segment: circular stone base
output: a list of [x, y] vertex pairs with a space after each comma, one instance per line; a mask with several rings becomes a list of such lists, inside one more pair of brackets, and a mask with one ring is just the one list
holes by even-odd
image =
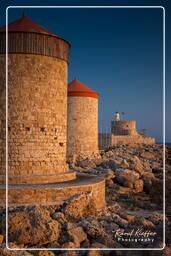
[[[44, 184], [36, 184], [32, 185], [32, 184], [9, 185], [8, 194], [8, 200], [9, 206], [13, 205], [40, 204], [60, 203], [77, 194], [89, 191], [93, 192], [92, 193], [92, 199], [94, 199], [95, 204], [97, 208], [99, 208], [105, 205], [105, 182], [103, 178], [93, 175], [82, 174], [78, 174], [75, 180], [58, 183]], [[0, 201], [5, 205], [5, 186], [0, 184]]]
[[[8, 180], [9, 184], [35, 184], [48, 183], [61, 182], [68, 181], [76, 179], [76, 173], [73, 171], [68, 171], [70, 172], [57, 173], [59, 174], [44, 175], [20, 176], [8, 176]], [[3, 176], [2, 174], [0, 177], [0, 184], [4, 184], [6, 183], [4, 174]]]

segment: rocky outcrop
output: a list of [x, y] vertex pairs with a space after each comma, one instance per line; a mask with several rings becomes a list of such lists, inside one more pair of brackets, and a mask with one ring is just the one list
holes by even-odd
[[88, 192], [80, 194], [74, 196], [66, 201], [64, 205], [62, 210], [64, 214], [68, 219], [77, 220], [81, 219], [84, 217], [82, 216], [95, 215], [96, 213], [96, 208], [92, 199], [92, 194], [91, 192]]
[[[124, 231], [135, 229], [139, 227], [145, 230], [152, 230], [158, 234], [152, 246], [155, 247], [163, 247], [162, 240], [163, 218], [162, 208], [163, 196], [163, 178], [162, 153], [160, 145], [136, 145], [135, 147], [123, 145], [115, 147], [88, 158], [80, 158], [78, 162], [72, 163], [72, 169], [78, 172], [103, 176], [106, 182], [106, 206], [98, 210], [94, 207], [91, 192], [83, 193], [72, 197], [60, 205], [45, 206], [39, 207], [12, 207], [9, 211], [9, 243], [13, 242], [12, 246], [28, 249], [26, 247], [57, 248], [69, 249], [80, 248], [130, 248], [134, 247], [141, 248], [150, 248], [151, 244], [140, 242], [128, 242], [118, 241], [115, 236], [117, 230]], [[86, 255], [110, 255], [109, 251], [98, 251], [94, 250], [88, 251], [59, 251], [52, 252], [44, 250], [34, 255], [37, 256], [48, 256], [52, 253], [59, 255], [73, 256]], [[0, 237], [2, 245], [0, 245], [0, 255], [6, 256], [11, 255], [17, 256], [24, 255], [29, 256], [32, 252], [21, 254], [17, 251], [18, 254], [8, 254], [4, 246], [5, 238], [5, 210], [0, 208]], [[169, 162], [170, 157], [166, 149], [166, 156], [168, 160], [166, 167], [166, 181], [168, 185], [166, 192], [167, 203], [166, 204], [167, 214], [170, 215], [171, 204], [170, 199], [171, 169]], [[171, 244], [170, 236], [171, 225], [168, 217], [166, 219], [166, 243]], [[132, 251], [129, 252], [119, 251], [112, 251], [112, 255], [123, 256], [132, 255]], [[137, 256], [144, 254], [139, 251], [134, 251]], [[163, 255], [169, 255], [169, 249], [167, 249]], [[154, 256], [151, 251], [148, 256]], [[158, 156], [157, 160], [154, 156]]]
[[8, 222], [8, 228], [9, 232], [8, 233], [9, 241], [14, 242], [17, 244], [27, 244], [31, 245], [46, 244], [50, 242], [58, 239], [59, 235], [59, 229], [58, 222], [53, 220], [52, 219], [48, 210], [46, 210], [41, 207], [34, 207], [33, 209], [29, 209], [26, 211], [18, 211], [9, 213]]

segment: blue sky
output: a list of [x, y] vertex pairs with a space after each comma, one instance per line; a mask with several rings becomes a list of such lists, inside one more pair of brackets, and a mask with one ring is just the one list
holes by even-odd
[[[100, 94], [99, 101], [99, 129], [105, 131], [110, 129], [110, 123], [116, 111], [125, 112], [124, 119], [131, 120], [136, 120], [138, 129], [146, 128], [148, 136], [155, 137], [158, 141], [162, 141], [162, 122], [163, 66], [163, 12], [162, 8], [124, 8], [120, 9], [112, 8], [100, 9], [96, 8], [72, 9], [58, 9], [54, 8], [48, 9], [36, 9], [30, 8], [20, 9], [9, 9], [9, 23], [21, 17], [22, 12], [24, 9], [29, 18], [69, 41], [72, 45], [71, 49], [68, 81], [73, 80], [75, 76], [82, 82]], [[54, 1], [45, 1], [33, 1], [34, 5], [90, 5], [115, 5], [119, 4], [128, 5], [137, 3], [137, 1]], [[166, 53], [166, 121], [166, 141], [171, 141], [171, 121], [169, 116], [170, 102], [170, 76], [169, 72], [170, 59], [169, 61], [170, 52]], [[32, 1], [28, 2], [26, 1], [7, 1], [2, 4], [1, 9], [2, 14], [0, 22], [0, 26], [4, 24], [5, 20], [4, 6], [13, 5], [32, 5]], [[140, 5], [150, 5], [150, 2], [154, 5], [161, 5], [165, 2], [166, 12], [166, 30], [169, 17], [168, 13], [170, 10], [167, 1], [154, 1], [138, 1]], [[170, 41], [170, 37], [166, 35], [166, 51]]]

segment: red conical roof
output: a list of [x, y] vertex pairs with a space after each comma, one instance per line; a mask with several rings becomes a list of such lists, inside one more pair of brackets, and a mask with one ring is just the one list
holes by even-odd
[[[8, 32], [23, 32], [38, 33], [45, 34], [58, 37], [59, 39], [60, 37], [47, 30], [47, 29], [37, 24], [27, 17], [28, 16], [23, 15], [21, 18], [13, 22], [8, 25]], [[6, 30], [6, 26], [4, 26], [0, 28], [0, 32], [5, 32]]]
[[98, 98], [99, 94], [92, 90], [82, 83], [75, 79], [68, 85], [68, 96], [83, 97], [89, 97]]

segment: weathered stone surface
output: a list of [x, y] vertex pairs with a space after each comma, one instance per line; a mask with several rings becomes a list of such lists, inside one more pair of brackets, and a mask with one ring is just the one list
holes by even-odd
[[62, 247], [63, 248], [77, 248], [78, 244], [76, 244], [73, 242], [67, 242], [63, 244]]
[[130, 165], [129, 164], [127, 160], [123, 159], [123, 160], [120, 165], [122, 168], [127, 168], [125, 169], [129, 168]]
[[42, 250], [38, 252], [38, 256], [55, 256], [55, 254], [53, 252], [44, 250]]
[[89, 160], [82, 160], [84, 161], [79, 161], [78, 160], [77, 165], [83, 168], [87, 167], [92, 168], [96, 168], [96, 165], [93, 161]]
[[71, 238], [73, 242], [77, 245], [76, 248], [78, 248], [79, 247], [81, 242], [85, 241], [87, 239], [87, 235], [86, 234], [81, 226], [78, 226], [78, 227], [71, 229], [68, 231], [68, 236], [69, 234], [70, 240]]
[[0, 235], [0, 245], [3, 243], [4, 237], [3, 235]]
[[134, 183], [134, 190], [137, 194], [138, 193], [143, 191], [144, 184], [143, 180], [139, 179], [140, 180], [136, 180]]
[[[29, 184], [23, 185], [9, 186], [8, 195], [9, 202], [12, 204], [43, 204], [47, 203], [47, 204], [51, 203], [55, 204], [62, 205], [64, 201], [73, 196], [79, 194], [92, 191], [92, 198], [94, 202], [97, 209], [103, 207], [105, 204], [105, 180], [101, 177], [89, 174], [78, 174], [76, 180], [61, 183], [45, 184], [27, 185]], [[5, 204], [5, 186], [2, 188], [0, 185], [0, 202]]]
[[103, 169], [102, 174], [103, 177], [104, 175], [105, 180], [110, 180], [115, 178], [115, 176], [114, 172], [110, 169]]
[[109, 159], [111, 160], [106, 160], [102, 162], [101, 166], [106, 169], [110, 169], [115, 170], [118, 166], [115, 160]]
[[155, 160], [160, 156], [158, 154], [150, 152], [145, 152], [147, 151], [143, 152], [140, 154], [141, 157], [149, 160]]
[[148, 180], [155, 180], [156, 179], [153, 173], [149, 172], [144, 172], [142, 176], [144, 178]]
[[67, 123], [67, 156], [69, 161], [70, 157], [71, 159], [73, 154], [78, 155], [76, 156], [83, 155], [90, 155], [94, 153], [98, 153], [98, 100], [97, 98], [89, 97], [76, 97], [68, 96], [68, 100], [67, 115], [68, 118]]
[[52, 216], [53, 219], [58, 221], [59, 223], [63, 224], [67, 222], [67, 221], [64, 214], [61, 212], [55, 212]]
[[132, 169], [139, 173], [140, 175], [141, 176], [142, 176], [145, 170], [144, 169], [143, 165], [141, 163], [140, 159], [136, 156], [135, 156], [130, 160], [132, 160], [132, 164], [130, 165], [131, 169]]
[[29, 244], [33, 245], [40, 244], [46, 244], [50, 242], [58, 239], [59, 235], [58, 222], [55, 221], [51, 219], [49, 211], [46, 210], [40, 207], [34, 207], [36, 208], [23, 212], [24, 211], [11, 213], [9, 215], [9, 223], [8, 221], [9, 227], [9, 241], [14, 242], [18, 244]]
[[150, 220], [144, 219], [142, 221], [142, 225], [146, 227], [155, 227], [155, 226]]
[[[19, 251], [21, 250], [11, 250], [7, 249], [5, 243], [4, 245], [0, 247], [0, 256], [35, 256], [30, 252], [28, 252], [24, 250]], [[10, 243], [9, 242], [8, 247], [11, 249], [18, 248], [18, 246], [14, 245], [16, 244]]]
[[30, 54], [10, 54], [8, 59], [9, 77], [8, 81], [9, 85], [9, 97], [8, 106], [9, 118], [8, 123], [9, 129], [8, 134], [9, 148], [8, 146], [9, 156], [9, 164], [8, 168], [9, 172], [9, 176], [27, 176], [53, 174], [64, 172], [67, 170], [66, 161], [66, 121], [67, 99], [67, 73], [68, 65], [66, 61], [57, 58], [46, 56]]
[[162, 221], [163, 221], [164, 217], [163, 214], [162, 214], [158, 212], [154, 212], [149, 218], [149, 220], [153, 222], [153, 223], [157, 225]]
[[84, 194], [77, 195], [68, 200], [67, 201], [64, 206], [63, 211], [66, 217], [76, 219], [81, 219], [83, 216], [94, 215], [96, 214], [96, 208], [93, 201], [92, 197], [92, 193], [90, 192], [86, 192], [88, 193], [82, 193]]
[[101, 254], [99, 251], [95, 250], [90, 250], [89, 252], [88, 250], [87, 256], [100, 256]]
[[118, 168], [118, 170], [117, 168], [115, 172], [116, 176], [116, 180], [117, 179], [119, 183], [124, 184], [124, 182], [129, 181], [134, 181], [138, 179], [139, 179], [140, 176], [139, 175], [137, 172], [127, 169]]
[[114, 213], [112, 213], [112, 218], [115, 223], [124, 228], [127, 227], [128, 223], [129, 222], [125, 219], [121, 218], [118, 214]]

